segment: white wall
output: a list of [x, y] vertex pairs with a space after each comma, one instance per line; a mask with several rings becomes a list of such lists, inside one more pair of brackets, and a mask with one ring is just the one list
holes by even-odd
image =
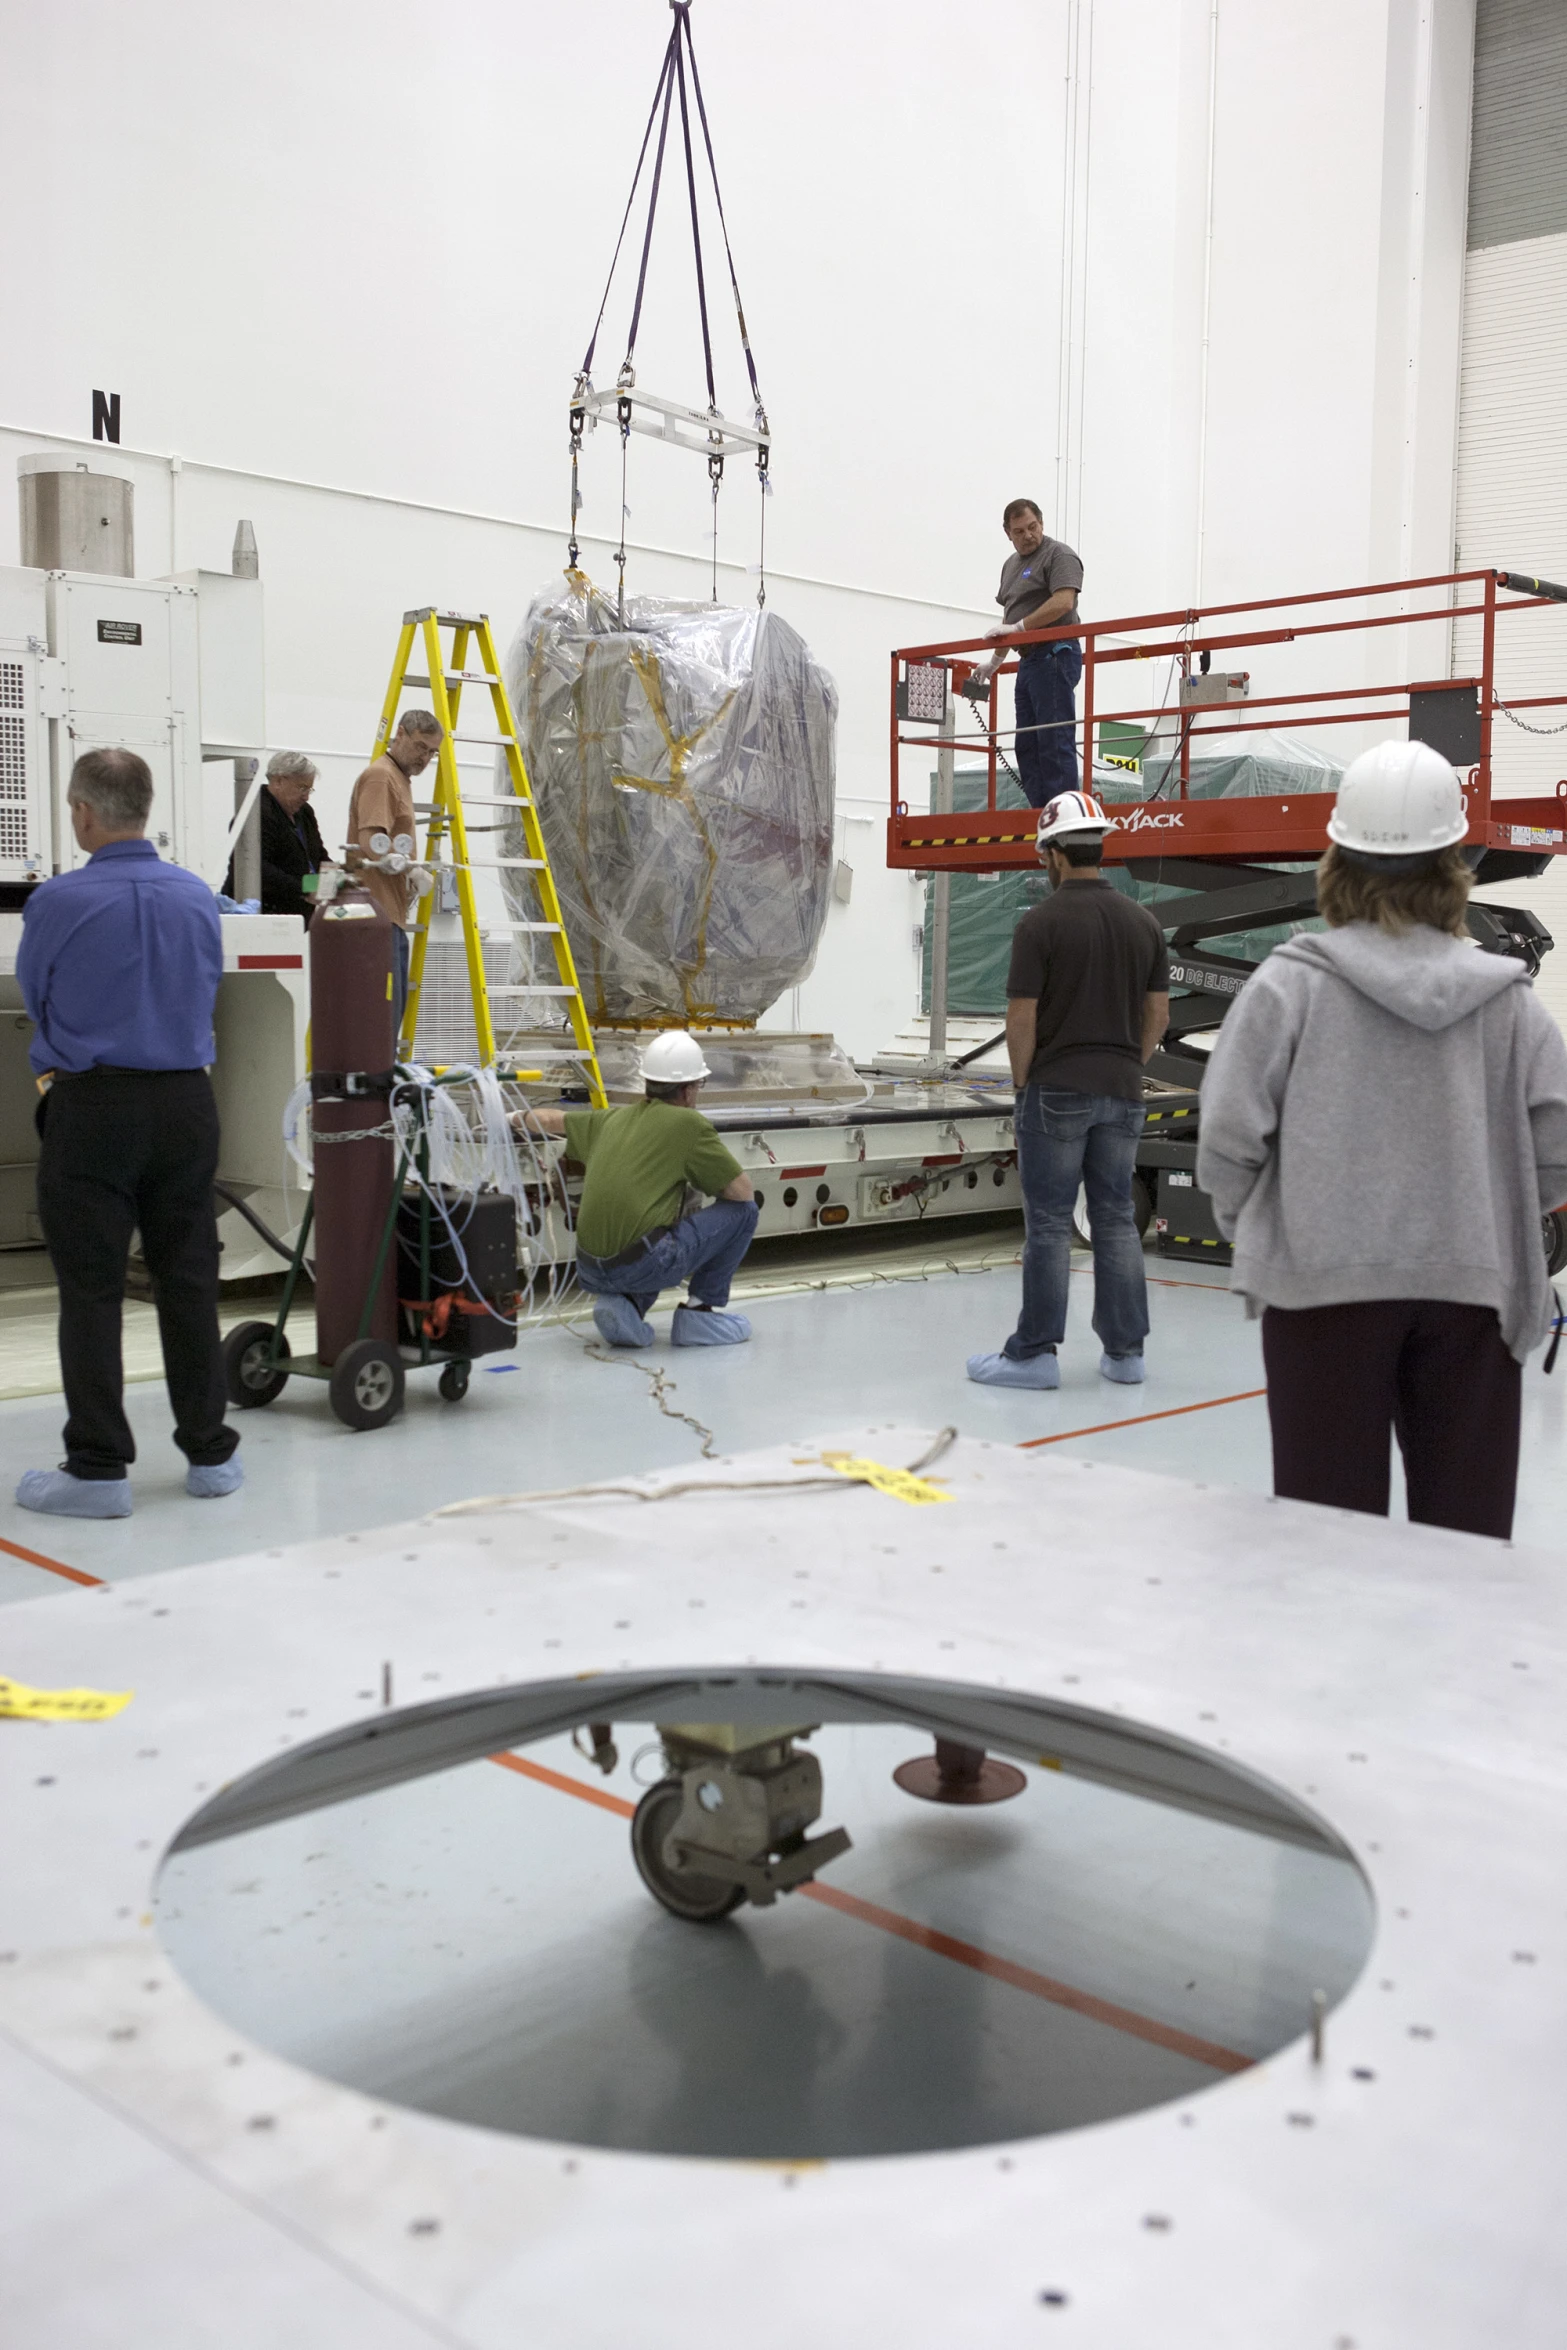
[[[1001, 555], [1000, 504], [1028, 493], [1082, 546], [1092, 615], [1441, 569], [1449, 555], [1472, 0], [1220, 0], [1215, 44], [1210, 0], [980, 0], [959, 14], [937, 0], [699, 0], [693, 18], [745, 302], [777, 444], [768, 532], [772, 600], [810, 639], [841, 687], [841, 836], [857, 877], [851, 906], [832, 910], [816, 973], [777, 1016], [833, 1028], [859, 1053], [885, 1040], [915, 1001], [914, 891], [882, 865], [887, 649], [983, 626]], [[0, 460], [86, 428], [93, 386], [122, 393], [126, 446], [183, 457], [172, 553], [168, 466], [139, 465], [138, 569], [226, 564], [235, 517], [255, 519], [268, 591], [269, 732], [343, 754], [326, 773], [327, 829], [373, 726], [399, 614], [414, 601], [487, 605], [508, 637], [532, 592], [563, 560], [565, 401], [593, 319], [669, 20], [656, 0], [600, 0], [592, 12], [481, 0], [439, 32], [406, 0], [215, 10], [184, 0], [58, 0], [7, 25], [8, 136], [0, 155], [8, 324]], [[635, 585], [699, 593], [707, 492], [699, 461], [634, 442], [629, 497]], [[638, 374], [649, 388], [701, 398], [699, 351], [674, 183], [651, 279]], [[592, 451], [582, 532], [589, 566], [606, 575], [619, 495], [613, 454]], [[754, 594], [754, 490], [725, 490], [726, 596]], [[1331, 658], [1342, 681], [1446, 670], [1446, 650], [1384, 647]], [[722, 271], [708, 261], [723, 403], [743, 412], [744, 389]], [[1251, 656], [1256, 680], [1326, 677], [1329, 654]], [[599, 381], [619, 363], [626, 290], [599, 350]], [[16, 560], [14, 500], [0, 491], [0, 561]]]

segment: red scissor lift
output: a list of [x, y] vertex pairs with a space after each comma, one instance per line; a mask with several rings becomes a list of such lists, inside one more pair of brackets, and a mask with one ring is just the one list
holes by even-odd
[[[1496, 628], [1508, 615], [1567, 601], [1567, 587], [1489, 568], [1368, 586], [1113, 619], [1039, 631], [1009, 642], [1028, 646], [1077, 637], [1084, 648], [1078, 727], [1082, 774], [1090, 776], [1096, 729], [1162, 726], [1161, 779], [1146, 797], [1116, 802], [1105, 862], [1174, 892], [1151, 906], [1171, 940], [1171, 1032], [1150, 1065], [1148, 1120], [1140, 1156], [1146, 1211], [1157, 1214], [1161, 1247], [1177, 1255], [1227, 1255], [1193, 1177], [1204, 1051], [1195, 1039], [1212, 1034], [1256, 966], [1211, 944], [1229, 934], [1302, 920], [1316, 913], [1314, 864], [1326, 848], [1330, 793], [1297, 790], [1268, 797], [1204, 798], [1191, 792], [1194, 748], [1276, 730], [1394, 723], [1439, 750], [1460, 772], [1480, 883], [1534, 878], [1567, 849], [1567, 779], [1546, 796], [1492, 798]], [[972, 638], [901, 649], [892, 654], [890, 866], [942, 874], [1036, 869], [1035, 811], [996, 805], [1001, 751], [998, 682], [1018, 666], [1010, 658], [991, 676], [968, 731], [950, 715], [993, 643]], [[1422, 681], [1250, 693], [1248, 675], [1213, 668], [1216, 657], [1390, 630], [1414, 631], [1479, 621], [1477, 672]], [[984, 762], [988, 799], [981, 809], [914, 811], [901, 794], [900, 753], [910, 747]], [[1526, 910], [1473, 904], [1469, 924], [1482, 948], [1518, 956], [1535, 972], [1553, 940]], [[1125, 664], [1167, 663], [1167, 698], [1153, 705], [1122, 685]], [[1567, 710], [1567, 692], [1515, 698], [1508, 713]], [[1546, 1239], [1553, 1258], [1567, 1258], [1567, 1219]]]

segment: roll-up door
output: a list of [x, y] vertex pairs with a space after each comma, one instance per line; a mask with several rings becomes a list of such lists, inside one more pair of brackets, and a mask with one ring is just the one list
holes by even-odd
[[[1479, 0], [1477, 11], [1457, 484], [1456, 543], [1460, 566], [1488, 564], [1567, 581], [1567, 0]], [[1514, 618], [1498, 634], [1496, 685], [1501, 702], [1567, 688], [1567, 614], [1557, 610]], [[1498, 712], [1493, 732], [1494, 777], [1500, 793], [1548, 792], [1567, 775], [1567, 733], [1530, 732], [1527, 728], [1559, 724], [1557, 713], [1521, 711], [1516, 720]], [[1544, 877], [1484, 893], [1532, 907], [1559, 941], [1540, 979], [1541, 993], [1567, 1027], [1567, 859]], [[1479, 623], [1459, 621], [1454, 630], [1454, 673], [1473, 674], [1479, 666]]]

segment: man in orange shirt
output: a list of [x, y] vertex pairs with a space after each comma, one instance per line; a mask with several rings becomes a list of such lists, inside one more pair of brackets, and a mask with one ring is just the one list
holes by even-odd
[[[347, 827], [348, 869], [353, 872], [372, 856], [371, 839], [380, 833], [393, 845], [404, 839], [410, 860], [414, 853], [416, 826], [411, 784], [439, 754], [444, 731], [432, 712], [417, 709], [404, 712], [388, 749], [361, 773], [353, 787]], [[409, 956], [407, 923], [412, 907], [412, 883], [403, 875], [363, 869], [357, 878], [394, 924], [394, 1001], [396, 1026], [400, 1029], [406, 1002]]]

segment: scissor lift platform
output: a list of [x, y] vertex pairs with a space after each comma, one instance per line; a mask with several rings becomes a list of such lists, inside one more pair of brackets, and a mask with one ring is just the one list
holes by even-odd
[[[1193, 750], [1274, 730], [1393, 723], [1436, 748], [1459, 770], [1479, 884], [1534, 878], [1567, 850], [1567, 779], [1548, 795], [1495, 797], [1492, 777], [1496, 628], [1509, 614], [1567, 602], [1567, 587], [1490, 569], [1035, 630], [1014, 641], [1026, 649], [1076, 638], [1084, 648], [1079, 729], [1081, 772], [1093, 776], [1096, 729], [1156, 729], [1164, 747], [1155, 786], [1140, 798], [1116, 801], [1104, 862], [1173, 892], [1151, 905], [1171, 941], [1172, 1001], [1169, 1033], [1150, 1063], [1149, 1115], [1138, 1163], [1164, 1251], [1225, 1263], [1230, 1255], [1194, 1178], [1202, 1076], [1213, 1035], [1257, 965], [1213, 944], [1238, 932], [1310, 919], [1316, 912], [1315, 866], [1325, 849], [1332, 794], [1303, 788], [1256, 797], [1203, 797], [1193, 789]], [[1015, 659], [980, 672], [994, 640], [973, 638], [895, 650], [891, 665], [891, 800], [887, 837], [888, 865], [937, 875], [1037, 869], [1035, 810], [997, 805], [1002, 760], [999, 679], [1016, 671]], [[1463, 621], [1479, 621], [1480, 662], [1477, 675], [1252, 693], [1250, 673], [1214, 669], [1215, 658], [1297, 645], [1316, 650], [1338, 638], [1392, 628], [1421, 643]], [[975, 810], [913, 809], [903, 794], [903, 753], [936, 751], [949, 781], [955, 756], [981, 757], [987, 774], [987, 804]], [[1536, 973], [1553, 939], [1526, 910], [1473, 903], [1469, 926], [1483, 950], [1518, 956]], [[1171, 682], [1160, 704], [1105, 707], [1127, 664], [1164, 663]], [[1554, 1272], [1567, 1260], [1567, 1216], [1545, 1218], [1544, 1244]], [[1505, 704], [1507, 711], [1556, 712], [1567, 693]], [[974, 706], [972, 732], [953, 713]]]

